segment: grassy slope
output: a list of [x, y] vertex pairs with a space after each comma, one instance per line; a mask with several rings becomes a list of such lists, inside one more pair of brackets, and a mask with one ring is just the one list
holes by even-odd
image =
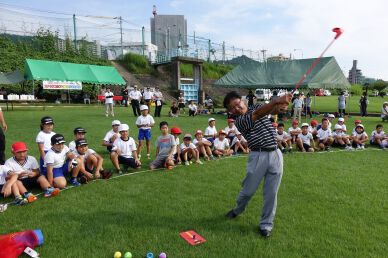
[[[233, 205], [245, 172], [246, 156], [209, 162], [202, 166], [180, 167], [169, 172], [162, 171], [150, 172], [117, 178], [107, 181], [98, 181], [82, 187], [65, 191], [55, 199], [41, 200], [25, 207], [11, 208], [0, 216], [0, 234], [32, 228], [42, 228], [47, 242], [37, 250], [45, 257], [111, 257], [115, 250], [129, 250], [137, 257], [143, 257], [148, 250], [157, 253], [164, 251], [171, 257], [384, 257], [388, 250], [386, 239], [388, 233], [386, 212], [388, 207], [385, 201], [388, 197], [386, 170], [386, 152], [370, 149], [363, 152], [347, 152], [304, 154], [297, 153], [285, 156], [285, 172], [279, 194], [278, 210], [274, 234], [267, 242], [257, 237], [256, 230], [262, 201], [261, 192], [255, 195], [245, 214], [234, 221], [226, 221], [222, 216]], [[52, 115], [56, 122], [55, 132], [63, 132], [69, 140], [74, 127], [82, 124], [88, 131], [87, 136], [93, 149], [105, 153], [98, 143], [109, 126], [111, 119], [104, 118], [102, 107], [81, 107], [75, 108], [49, 109], [45, 112], [36, 109], [4, 113], [10, 129], [7, 135], [8, 144], [16, 140], [28, 141], [32, 154], [37, 155], [34, 139], [37, 132], [40, 117], [44, 114]], [[179, 236], [179, 231], [195, 229], [209, 241], [205, 244], [197, 247], [188, 246]], [[208, 117], [168, 119], [186, 131], [196, 128], [205, 128]], [[134, 117], [128, 117], [129, 110], [116, 109], [117, 118], [134, 128]], [[378, 120], [370, 117], [365, 123], [369, 133]], [[221, 116], [217, 116], [219, 129], [225, 125]], [[112, 167], [107, 160], [106, 167]], [[348, 127], [352, 128], [349, 120]]]

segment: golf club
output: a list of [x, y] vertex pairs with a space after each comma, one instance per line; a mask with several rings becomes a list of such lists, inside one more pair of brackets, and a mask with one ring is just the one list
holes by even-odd
[[329, 49], [336, 39], [338, 39], [343, 32], [343, 31], [341, 28], [337, 27], [335, 28], [333, 28], [332, 31], [336, 33], [335, 37], [334, 38], [324, 50], [320, 55], [318, 58], [316, 58], [309, 68], [307, 70], [305, 74], [303, 74], [299, 81], [296, 84], [295, 88], [292, 92], [292, 95], [299, 88], [301, 84], [304, 80], [309, 74], [316, 65], [318, 64], [322, 57], [328, 49]]

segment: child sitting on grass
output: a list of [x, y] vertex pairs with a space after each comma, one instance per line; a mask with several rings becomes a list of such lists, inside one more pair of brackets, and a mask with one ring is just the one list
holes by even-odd
[[30, 202], [31, 202], [37, 199], [34, 195], [28, 192], [25, 187], [29, 188], [34, 187], [38, 185], [44, 190], [44, 197], [53, 197], [59, 194], [60, 190], [51, 186], [44, 175], [40, 175], [39, 170], [39, 165], [35, 157], [28, 155], [28, 148], [24, 142], [15, 142], [12, 146], [13, 157], [8, 159], [5, 164], [8, 169], [9, 176], [16, 175], [21, 184], [19, 188], [24, 193], [24, 197]]
[[199, 155], [203, 155], [203, 156], [205, 160], [214, 159], [211, 148], [212, 144], [212, 143], [203, 137], [203, 133], [201, 130], [197, 130], [195, 133], [195, 138], [193, 141], [194, 145], [196, 146], [198, 151], [199, 151]]
[[[75, 154], [70, 151], [68, 147], [64, 145], [65, 139], [63, 135], [59, 134], [56, 134], [51, 137], [51, 142], [52, 148], [46, 153], [44, 161], [44, 165], [46, 169], [42, 174], [46, 177], [51, 187], [54, 187], [62, 189], [66, 187], [67, 183], [65, 176], [70, 172], [72, 167], [79, 166], [78, 162], [75, 158]], [[70, 183], [74, 186], [79, 186], [80, 184], [77, 180], [78, 173], [75, 169], [71, 174]]]
[[213, 118], [209, 118], [208, 121], [209, 126], [206, 129], [204, 135], [205, 138], [212, 143], [213, 143], [217, 136], [217, 130], [215, 126], [215, 121], [217, 121]]
[[235, 137], [238, 130], [234, 123], [235, 121], [234, 119], [230, 118], [228, 119], [227, 120], [228, 125], [229, 126], [225, 127], [224, 131], [225, 131], [227, 135], [227, 139], [229, 139], [229, 142], [232, 143], [232, 142]]
[[219, 158], [222, 156], [229, 156], [233, 154], [233, 150], [230, 149], [230, 147], [228, 139], [226, 139], [226, 134], [224, 130], [220, 130], [222, 131], [219, 131], [218, 136], [219, 137], [214, 140], [214, 148], [213, 152], [214, 156], [218, 157]]
[[362, 124], [358, 124], [355, 129], [355, 131], [352, 135], [353, 141], [353, 147], [359, 150], [365, 149], [365, 144], [368, 140], [368, 136], [366, 132], [364, 131], [364, 127]]
[[172, 104], [172, 105], [169, 112], [169, 116], [172, 117], [178, 117], [179, 115], [179, 109], [176, 102], [174, 101]]
[[341, 124], [336, 124], [334, 127], [334, 132], [332, 133], [334, 140], [334, 144], [341, 147], [345, 147], [346, 150], [353, 150], [349, 138], [349, 136], [345, 134], [345, 133], [343, 130], [343, 126], [339, 125]]
[[248, 145], [247, 141], [241, 133], [237, 131], [236, 135], [233, 139], [230, 145], [232, 150], [234, 150], [234, 154], [237, 155], [238, 151], [240, 150], [245, 154], [249, 153]]
[[121, 124], [118, 129], [119, 133], [120, 133], [120, 137], [115, 140], [110, 157], [111, 160], [119, 175], [123, 173], [120, 167], [120, 164], [123, 164], [125, 169], [129, 167], [136, 169], [139, 169], [141, 165], [138, 155], [135, 140], [131, 137], [129, 137], [129, 126], [126, 124]]
[[51, 148], [51, 137], [56, 134], [53, 132], [54, 124], [53, 118], [48, 116], [46, 116], [41, 119], [40, 130], [41, 130], [38, 134], [36, 138], [36, 142], [38, 145], [38, 149], [40, 156], [40, 171], [43, 172], [45, 171], [44, 162], [45, 155]]
[[354, 127], [352, 130], [352, 136], [356, 131], [356, 129], [357, 125], [358, 125], [362, 123], [362, 121], [358, 119], [354, 121], [355, 126]]
[[194, 144], [191, 142], [192, 138], [191, 134], [185, 134], [183, 138], [183, 142], [180, 146], [181, 154], [181, 159], [184, 163], [186, 165], [190, 165], [190, 163], [191, 159], [195, 159], [195, 162], [198, 164], [204, 164], [200, 161], [199, 156], [199, 152]]
[[155, 122], [152, 116], [148, 114], [148, 106], [146, 105], [140, 105], [140, 110], [142, 114], [137, 118], [136, 123], [136, 124], [139, 129], [138, 138], [139, 141], [138, 152], [139, 159], [141, 159], [141, 152], [144, 140], [146, 141], [147, 154], [147, 158], [150, 159], [150, 153], [151, 133], [151, 128], [154, 126]]
[[317, 137], [319, 145], [318, 145], [320, 150], [325, 150], [329, 151], [330, 149], [331, 144], [332, 146], [333, 140], [332, 133], [328, 126], [329, 122], [330, 121], [326, 118], [323, 118], [322, 120], [321, 127], [318, 131], [317, 133]]
[[174, 136], [176, 149], [175, 150], [173, 154], [174, 162], [178, 165], [182, 163], [181, 161], [181, 157], [180, 143], [179, 135], [182, 133], [181, 129], [177, 127], [172, 127], [170, 131], [173, 136]]
[[314, 142], [312, 134], [308, 132], [309, 123], [303, 123], [301, 127], [301, 132], [298, 136], [297, 141], [297, 145], [300, 151], [305, 152], [314, 152]]
[[298, 126], [299, 122], [298, 120], [293, 120], [292, 125], [288, 130], [288, 134], [291, 136], [291, 143], [294, 144], [295, 144], [298, 136], [301, 132], [301, 130]]
[[0, 165], [0, 199], [8, 197], [12, 194], [13, 194], [15, 198], [13, 203], [15, 204], [13, 205], [23, 205], [28, 203], [28, 200], [22, 196], [21, 192], [20, 194], [19, 186], [23, 184], [19, 183], [17, 183], [18, 181], [18, 174], [8, 175], [7, 171], [9, 170], [6, 166], [2, 165]]
[[291, 141], [292, 137], [286, 132], [284, 130], [284, 125], [283, 123], [279, 123], [277, 127], [276, 136], [277, 143], [279, 148], [282, 152], [288, 151], [292, 151], [292, 146]]
[[388, 139], [388, 138], [384, 131], [383, 132], [383, 127], [381, 124], [377, 124], [379, 125], [376, 125], [376, 130], [372, 131], [371, 136], [370, 143], [371, 145], [375, 145], [379, 146], [383, 149], [385, 149], [385, 145], [383, 142], [383, 141]]
[[106, 133], [106, 134], [102, 142], [102, 145], [105, 146], [109, 153], [112, 151], [113, 143], [116, 139], [120, 137], [120, 135], [118, 129], [121, 124], [122, 123], [118, 120], [113, 120], [111, 124], [112, 125], [112, 129]]
[[85, 129], [81, 127], [78, 127], [73, 130], [74, 136], [74, 140], [69, 143], [68, 148], [69, 146], [70, 151], [75, 152], [76, 150], [76, 145], [75, 141], [81, 139], [85, 139], [86, 130]]
[[168, 169], [172, 169], [175, 165], [174, 160], [174, 156], [173, 158], [176, 148], [175, 141], [175, 137], [172, 135], [168, 133], [168, 124], [166, 121], [162, 121], [159, 125], [160, 130], [161, 134], [157, 139], [156, 157], [154, 161], [151, 162], [150, 167], [151, 170], [154, 170], [158, 168], [162, 168], [164, 167]]

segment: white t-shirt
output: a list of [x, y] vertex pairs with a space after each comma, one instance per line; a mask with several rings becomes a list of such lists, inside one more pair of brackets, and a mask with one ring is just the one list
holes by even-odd
[[67, 159], [66, 154], [70, 151], [68, 147], [65, 145], [61, 152], [57, 152], [52, 149], [49, 150], [46, 154], [44, 160], [44, 167], [48, 167], [46, 166], [49, 165], [53, 166], [53, 168], [59, 168], [63, 166], [66, 160]]
[[305, 136], [303, 133], [301, 133], [298, 135], [298, 139], [299, 137], [302, 141], [304, 143], [308, 145], [311, 145], [311, 142], [309, 141], [313, 140], [313, 137], [311, 133], [307, 133]]
[[105, 104], [113, 104], [113, 96], [114, 96], [113, 92], [107, 92], [104, 94], [105, 98]]
[[39, 165], [35, 157], [31, 156], [27, 156], [25, 161], [22, 163], [20, 163], [13, 157], [6, 160], [5, 165], [6, 166], [8, 170], [7, 172], [16, 172], [14, 173], [19, 174], [22, 172], [26, 171], [30, 171], [34, 170], [39, 169]]
[[244, 136], [241, 135], [241, 139], [238, 139], [238, 137], [234, 137], [231, 144], [229, 145], [232, 146], [238, 142], [245, 143], [247, 143], [246, 138], [245, 140]]
[[115, 134], [117, 137], [116, 139], [120, 137], [120, 134], [117, 132], [116, 134], [113, 130], [113, 129], [109, 131], [108, 131], [105, 136], [103, 140], [106, 142], [110, 142], [110, 140]]
[[208, 126], [205, 131], [204, 135], [207, 136], [211, 135], [209, 136], [212, 137], [217, 134], [217, 131], [215, 126], [213, 127]]
[[288, 133], [291, 134], [291, 131], [299, 131], [300, 133], [301, 129], [299, 127], [295, 128], [291, 127], [288, 129]]
[[91, 155], [95, 154], [96, 152], [92, 149], [88, 148], [88, 149], [84, 155], [82, 155], [76, 150], [75, 149], [74, 153], [77, 157], [82, 156], [83, 156], [84, 160], [86, 161], [87, 158]]
[[194, 112], [197, 111], [197, 106], [194, 104], [189, 104], [188, 106], [189, 110], [194, 111]]
[[302, 108], [303, 102], [303, 100], [299, 98], [296, 98], [293, 103], [294, 107], [297, 108]]
[[178, 148], [180, 141], [178, 136], [176, 139], [175, 137], [175, 145], [176, 147], [173, 153], [171, 154], [175, 155], [177, 152], [177, 146]]
[[337, 132], [337, 130], [336, 130], [332, 132], [332, 135], [335, 136], [345, 136], [346, 135], [343, 131]]
[[144, 94], [144, 99], [147, 100], [148, 100], [152, 99], [153, 93], [154, 92], [148, 91], [144, 91], [143, 96]]
[[76, 145], [74, 140], [72, 141], [68, 144], [68, 146], [70, 150], [70, 151], [75, 153], [76, 151]]
[[123, 140], [120, 138], [118, 138], [114, 141], [112, 150], [120, 150], [120, 156], [122, 156], [126, 158], [133, 158], [132, 153], [132, 152], [137, 150], [135, 141], [134, 141], [132, 137], [131, 138], [130, 136], [128, 140]]
[[316, 129], [316, 126], [314, 129], [312, 126], [308, 126], [308, 131], [309, 133], [313, 133]]
[[382, 139], [384, 137], [385, 133], [386, 132], [382, 131], [379, 133], [378, 134], [376, 130], [374, 130], [373, 132], [372, 130], [371, 137], [371, 141], [373, 142], [375, 141], [375, 137]]
[[337, 123], [334, 127], [334, 128], [340, 126], [341, 126], [342, 131], [345, 132], [347, 131], [347, 128], [345, 124], [340, 125]]
[[[234, 137], [236, 134], [237, 133], [239, 132], [236, 126], [234, 124], [232, 128], [228, 127], [230, 126], [225, 127], [224, 131], [225, 131], [227, 136], [232, 137]], [[228, 134], [230, 130], [234, 130], [236, 132]]]
[[214, 141], [214, 148], [220, 150], [224, 150], [228, 148], [229, 148], [229, 143], [228, 139], [225, 138], [224, 140], [220, 141], [219, 137], [218, 139], [217, 137]]
[[[0, 165], [0, 185], [4, 185], [6, 182], [7, 172], [9, 169], [4, 165]], [[1, 192], [1, 188], [0, 190]]]
[[129, 92], [129, 95], [130, 99], [139, 100], [141, 99], [141, 95], [142, 96], [140, 91], [136, 90], [133, 90]]
[[318, 139], [323, 140], [331, 136], [332, 134], [330, 129], [328, 128], [325, 130], [324, 130], [321, 128], [320, 128], [317, 133], [317, 137]]
[[284, 130], [282, 134], [279, 134], [279, 132], [276, 133], [276, 139], [280, 141], [285, 140], [287, 140], [291, 138], [289, 134], [286, 132]]
[[[147, 116], [140, 115], [137, 119], [136, 121], [136, 125], [143, 125], [150, 124], [154, 124], [155, 122], [153, 118], [150, 114], [147, 114]], [[142, 127], [138, 129], [151, 129], [151, 127], [147, 126], [149, 127]]]
[[181, 144], [180, 143], [180, 147], [181, 151], [182, 151], [188, 148], [195, 149], [196, 149], [196, 147], [193, 142], [189, 143], [188, 147], [184, 142]]
[[159, 91], [155, 91], [154, 93], [154, 97], [158, 100], [162, 100], [163, 96], [163, 94]]
[[47, 132], [41, 131], [40, 131], [37, 136], [36, 139], [36, 143], [45, 145], [43, 146], [45, 151], [46, 151], [50, 150], [52, 146], [51, 145], [51, 138], [54, 134], [55, 136], [55, 132], [45, 133]]
[[367, 133], [365, 131], [359, 134], [356, 130], [352, 135], [353, 137], [354, 135], [357, 139], [361, 139], [362, 136], [368, 137]]
[[[210, 141], [205, 138], [203, 138], [202, 137], [201, 142], [206, 143], [212, 143]], [[197, 146], [199, 142], [196, 138], [193, 140], [193, 144]]]

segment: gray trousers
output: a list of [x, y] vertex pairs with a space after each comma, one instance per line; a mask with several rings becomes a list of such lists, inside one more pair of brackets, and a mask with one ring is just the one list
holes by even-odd
[[247, 167], [247, 173], [245, 178], [242, 183], [242, 188], [237, 199], [237, 205], [234, 209], [235, 214], [239, 214], [243, 212], [248, 204], [248, 203], [257, 190], [262, 179], [264, 178], [263, 197], [263, 209], [259, 225], [261, 229], [272, 230], [277, 204], [277, 193], [280, 185], [283, 172], [283, 157], [281, 151], [278, 149], [271, 152], [260, 152], [252, 151], [249, 155]]

